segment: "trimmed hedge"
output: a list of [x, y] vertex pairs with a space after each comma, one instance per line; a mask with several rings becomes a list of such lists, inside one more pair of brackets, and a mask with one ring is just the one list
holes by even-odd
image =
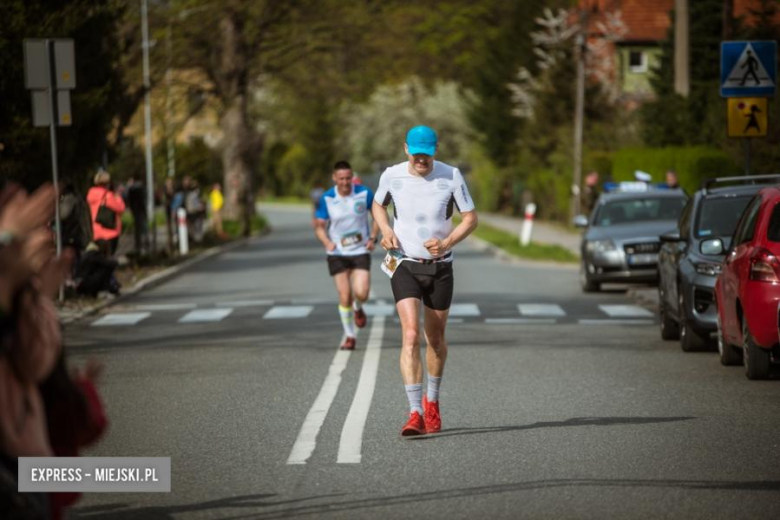
[[733, 162], [732, 158], [724, 151], [703, 146], [693, 147], [636, 148], [624, 148], [612, 154], [612, 176], [614, 181], [634, 180], [634, 172], [639, 169], [652, 175], [654, 182], [665, 182], [665, 171], [672, 169], [676, 171], [681, 185], [688, 193], [692, 193], [699, 189], [703, 180], [721, 176], [742, 175], [742, 168]]

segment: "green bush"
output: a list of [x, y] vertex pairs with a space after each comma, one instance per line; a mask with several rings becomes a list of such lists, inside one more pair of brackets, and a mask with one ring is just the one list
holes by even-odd
[[740, 167], [734, 163], [731, 157], [724, 151], [703, 146], [694, 147], [636, 148], [625, 148], [613, 154], [612, 178], [616, 181], [634, 180], [634, 172], [639, 169], [652, 175], [654, 182], [665, 182], [665, 171], [672, 169], [676, 171], [681, 185], [687, 192], [691, 193], [698, 190], [703, 180], [720, 176], [739, 175], [741, 171]]

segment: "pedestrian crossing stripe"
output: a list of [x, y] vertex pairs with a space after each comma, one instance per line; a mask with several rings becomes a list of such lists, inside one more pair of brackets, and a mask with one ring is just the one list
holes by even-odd
[[267, 311], [263, 317], [263, 319], [284, 319], [305, 318], [309, 316], [313, 310], [313, 306], [310, 305], [306, 306], [276, 306]]
[[[484, 317], [484, 322], [488, 324], [520, 325], [551, 324], [570, 322], [589, 325], [596, 324], [627, 323], [633, 319], [638, 323], [651, 323], [656, 314], [645, 308], [637, 305], [617, 304], [605, 304], [597, 305], [598, 312], [602, 317], [593, 316], [593, 310], [566, 310], [559, 304], [534, 303], [506, 304], [514, 307], [520, 317], [514, 317], [505, 310], [493, 309], [485, 316], [480, 306], [474, 303], [459, 303], [451, 305], [449, 317], [451, 323], [463, 323], [475, 318]], [[132, 326], [150, 317], [153, 310], [157, 309], [157, 315], [165, 315], [169, 311], [189, 309], [196, 304], [158, 304], [134, 307], [135, 311], [143, 308], [143, 312], [116, 312], [107, 314], [93, 322], [91, 326]], [[236, 309], [245, 309], [243, 313], [254, 313], [253, 304], [260, 301], [241, 301], [234, 307], [224, 307], [220, 305], [190, 310], [176, 321], [183, 323], [219, 322], [233, 314]], [[263, 319], [275, 320], [284, 319], [306, 319], [315, 311], [315, 305], [276, 305], [264, 310]], [[367, 315], [373, 317], [397, 318], [396, 305], [380, 300], [362, 305]], [[318, 306], [318, 316], [322, 317], [326, 311], [325, 306]], [[334, 303], [326, 307], [335, 315]]]
[[449, 315], [451, 317], [469, 317], [480, 316], [480, 312], [479, 308], [476, 304], [472, 304], [453, 304], [450, 306]]
[[655, 315], [645, 308], [634, 305], [599, 305], [598, 307], [609, 316], [614, 318], [619, 317], [623, 318], [628, 317], [652, 317]]
[[215, 308], [217, 309], [200, 309], [191, 311], [178, 320], [179, 323], [191, 323], [212, 322], [216, 322], [220, 321], [232, 313], [233, 309]]
[[124, 313], [108, 314], [104, 316], [92, 323], [92, 326], [117, 326], [126, 325], [124, 326], [134, 325], [147, 318], [152, 314], [149, 312], [140, 312], [138, 313]]
[[562, 307], [556, 304], [518, 304], [518, 310], [523, 316], [546, 317], [561, 317], [566, 315], [566, 314]]

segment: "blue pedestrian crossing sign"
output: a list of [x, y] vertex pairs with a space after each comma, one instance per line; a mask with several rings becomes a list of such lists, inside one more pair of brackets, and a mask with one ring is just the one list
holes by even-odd
[[773, 41], [727, 41], [721, 43], [721, 81], [720, 96], [725, 97], [771, 97], [775, 95], [777, 79], [776, 74], [777, 65], [776, 51], [777, 43]]

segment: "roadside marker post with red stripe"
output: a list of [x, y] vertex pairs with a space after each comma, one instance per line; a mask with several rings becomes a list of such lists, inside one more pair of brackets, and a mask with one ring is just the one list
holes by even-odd
[[529, 245], [531, 239], [533, 223], [536, 211], [536, 205], [533, 203], [528, 203], [525, 208], [525, 218], [522, 227], [520, 237], [520, 244], [525, 247], [525, 246]]

